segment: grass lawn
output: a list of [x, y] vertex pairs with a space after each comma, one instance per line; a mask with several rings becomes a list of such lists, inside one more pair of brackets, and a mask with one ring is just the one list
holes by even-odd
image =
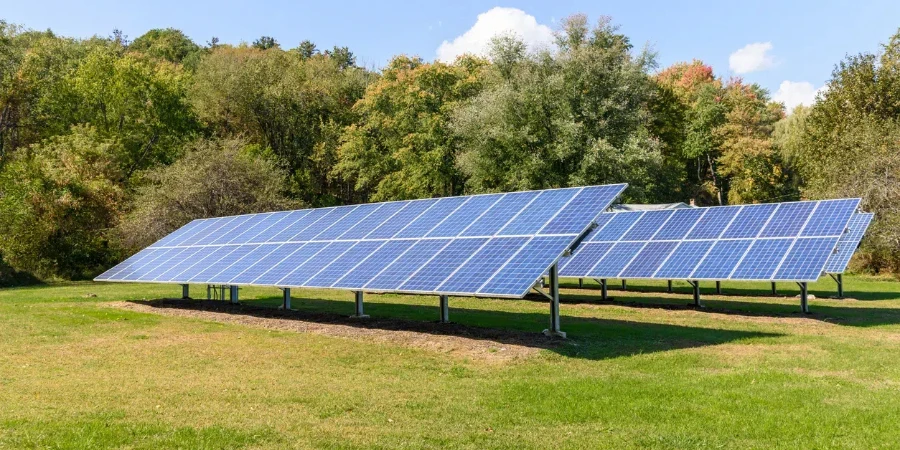
[[[900, 282], [851, 276], [845, 278], [846, 300], [827, 299], [835, 290], [830, 278], [811, 285], [810, 315], [800, 314], [797, 286], [779, 285], [781, 297], [770, 297], [765, 283], [724, 283], [725, 296], [713, 296], [711, 282], [703, 289], [705, 309], [692, 309], [688, 285], [676, 283], [679, 295], [664, 294], [662, 284], [631, 282], [628, 291], [610, 290], [611, 301], [600, 302], [595, 283], [581, 289], [565, 279], [562, 300], [562, 328], [571, 338], [514, 359], [481, 358], [450, 350], [360, 337], [289, 331], [110, 307], [110, 302], [180, 296], [179, 286], [77, 283], [0, 290], [0, 448], [436, 448], [874, 448], [898, 448], [900, 433]], [[464, 326], [496, 328], [510, 333], [539, 332], [547, 326], [549, 306], [543, 301], [454, 298], [450, 300], [450, 319]], [[365, 310], [373, 319], [393, 318], [414, 323], [438, 319], [438, 297], [368, 295]], [[351, 292], [294, 290], [294, 307], [302, 314], [353, 312]], [[244, 304], [275, 306], [281, 302], [277, 289], [248, 288], [240, 291]], [[206, 296], [202, 286], [192, 286], [192, 294]], [[495, 347], [503, 352], [502, 335]]]

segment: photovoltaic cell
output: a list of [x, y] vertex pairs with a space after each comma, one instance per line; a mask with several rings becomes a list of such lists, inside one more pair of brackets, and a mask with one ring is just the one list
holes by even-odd
[[[301, 243], [287, 243], [285, 244], [267, 244], [263, 246], [267, 248], [274, 245], [275, 247], [270, 253], [262, 257], [249, 266], [242, 272], [229, 281], [229, 284], [246, 284], [251, 283], [287, 257], [305, 245]], [[286, 273], [281, 275], [282, 278]]]
[[497, 195], [486, 195], [473, 197], [444, 220], [427, 234], [428, 237], [456, 237], [476, 219], [484, 213], [503, 196], [499, 194]]
[[839, 238], [798, 238], [790, 250], [774, 276], [774, 280], [807, 281], [816, 281], [822, 273], [824, 266], [836, 245]]
[[502, 295], [522, 297], [529, 291], [531, 287], [543, 274], [561, 255], [560, 248], [564, 249], [568, 238], [561, 236], [539, 236], [534, 237], [490, 279], [482, 286], [478, 293], [486, 295]]
[[689, 279], [691, 274], [715, 242], [711, 240], [704, 241], [682, 241], [654, 275], [654, 278], [665, 279]]
[[282, 260], [263, 273], [260, 277], [250, 283], [257, 285], [267, 285], [280, 286], [278, 283], [295, 269], [305, 263], [329, 244], [322, 242], [310, 242], [300, 246], [298, 249], [288, 255]]
[[767, 280], [771, 279], [793, 242], [793, 239], [786, 238], [784, 239], [774, 239], [756, 240], [750, 249], [730, 277], [731, 279], [754, 280]]
[[471, 198], [468, 197], [448, 197], [440, 199], [429, 209], [428, 214], [421, 215], [414, 221], [405, 228], [398, 232], [395, 237], [400, 238], [417, 238], [426, 236], [428, 232], [443, 221], [465, 202]]
[[607, 242], [600, 243], [582, 243], [571, 256], [563, 259], [563, 262], [560, 268], [560, 273], [571, 273], [588, 274], [591, 268], [598, 263], [614, 244]]
[[725, 207], [714, 207], [708, 208], [706, 212], [694, 227], [688, 235], [686, 239], [717, 239], [728, 226], [737, 214], [741, 207], [737, 206], [729, 206]]
[[495, 234], [514, 217], [531, 203], [538, 195], [539, 191], [530, 191], [526, 192], [508, 193], [486, 213], [473, 222], [460, 236], [491, 236]]
[[761, 232], [760, 237], [788, 237], [797, 236], [802, 229], [813, 210], [816, 206], [816, 202], [794, 202], [781, 204], [766, 227]]
[[420, 216], [426, 213], [437, 203], [438, 199], [429, 199], [407, 202], [403, 208], [397, 213], [372, 231], [372, 232], [364, 237], [368, 239], [385, 239], [394, 237], [400, 231]]
[[385, 268], [388, 266], [418, 241], [411, 240], [402, 240], [400, 241], [388, 241], [381, 247], [335, 283], [332, 287], [351, 288], [363, 286]]
[[399, 258], [384, 269], [380, 274], [363, 286], [367, 289], [378, 290], [389, 290], [398, 288], [416, 270], [425, 264], [445, 246], [451, 241], [448, 239], [435, 239], [433, 240], [423, 240], [419, 241], [411, 248]]
[[351, 241], [338, 241], [329, 243], [319, 252], [300, 265], [281, 280], [276, 283], [281, 286], [296, 287], [305, 287], [310, 279], [325, 268], [331, 262], [339, 258], [346, 252], [352, 248], [356, 243]]
[[355, 267], [367, 256], [379, 249], [386, 241], [361, 241], [354, 245], [339, 257], [333, 259], [331, 263], [326, 265], [321, 271], [303, 284], [304, 286], [321, 287], [329, 287]]
[[428, 292], [433, 291], [459, 267], [464, 263], [483, 245], [487, 242], [488, 238], [468, 238], [464, 239], [456, 239], [445, 247], [401, 285], [400, 289], [406, 291], [419, 291]]
[[607, 253], [589, 273], [589, 276], [593, 278], [616, 278], [619, 274], [635, 257], [646, 244], [637, 242], [619, 242], [612, 247]]
[[706, 210], [705, 208], [685, 208], [675, 210], [673, 216], [663, 225], [659, 231], [653, 238], [653, 240], [681, 240], [695, 225]]
[[581, 233], [586, 227], [583, 222], [585, 211], [589, 211], [594, 208], [599, 204], [607, 204], [606, 199], [616, 195], [626, 186], [624, 185], [608, 185], [604, 186], [594, 186], [586, 187], [576, 194], [572, 200], [565, 203], [561, 211], [554, 217], [550, 221], [540, 232], [542, 234], [560, 234]]
[[591, 242], [612, 241], [618, 241], [640, 218], [645, 213], [641, 212], [633, 213], [611, 213], [612, 219], [608, 221], [604, 227], [595, 229], [589, 239]]
[[657, 211], [649, 211], [645, 212], [630, 230], [620, 239], [626, 241], [633, 240], [649, 240], [658, 232], [660, 228], [669, 218], [673, 214], [673, 210], [661, 210]]
[[509, 260], [529, 239], [522, 237], [503, 237], [493, 239], [484, 246], [475, 254], [451, 276], [446, 279], [437, 289], [446, 292], [470, 292], [477, 291], [479, 287], [492, 277], [499, 266], [505, 261]]
[[[554, 218], [575, 195], [579, 193], [580, 188], [550, 190], [541, 192], [535, 202], [542, 206], [539, 208], [526, 208], [498, 233], [500, 235], [526, 235], [538, 233], [548, 221]], [[592, 216], [588, 223], [584, 224], [582, 228], [587, 228], [593, 218]]]
[[652, 278], [653, 275], [672, 252], [678, 243], [673, 241], [664, 241], [662, 242], [649, 242], [640, 252], [617, 278]]
[[755, 238], [766, 224], [774, 211], [779, 206], [776, 204], [759, 204], [757, 205], [747, 205], [743, 207], [727, 230], [723, 233], [722, 238]]
[[736, 266], [752, 243], [750, 239], [742, 240], [718, 240], [700, 264], [690, 278], [695, 279], [727, 279]]
[[819, 202], [819, 206], [810, 218], [800, 236], [822, 236], [839, 235], [843, 233], [848, 224], [847, 220], [853, 216], [858, 206], [859, 199], [843, 199], [839, 200], [828, 200]]

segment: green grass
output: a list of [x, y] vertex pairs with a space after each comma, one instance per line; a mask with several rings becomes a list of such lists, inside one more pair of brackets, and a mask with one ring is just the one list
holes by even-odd
[[[846, 300], [828, 299], [835, 287], [829, 279], [811, 286], [811, 315], [800, 314], [796, 286], [778, 285], [782, 297], [769, 297], [767, 283], [724, 283], [725, 296], [714, 296], [711, 283], [703, 289], [705, 309], [691, 308], [687, 284], [675, 283], [679, 294], [665, 295], [663, 283], [630, 283], [628, 292], [610, 289], [611, 301], [601, 303], [594, 283], [580, 290], [568, 279], [563, 291], [562, 326], [571, 339], [521, 360], [492, 360], [367, 339], [281, 331], [111, 308], [105, 302], [179, 296], [178, 286], [86, 283], [57, 284], [0, 290], [0, 448], [445, 448], [895, 448], [900, 439], [900, 283], [865, 277], [846, 277]], [[451, 321], [470, 326], [537, 333], [546, 328], [548, 305], [542, 301], [451, 298]], [[369, 295], [365, 311], [375, 319], [388, 317], [413, 321], [435, 321], [438, 315], [437, 297]], [[294, 290], [294, 307], [303, 312], [351, 313], [353, 306], [350, 292]], [[244, 303], [275, 306], [281, 301], [276, 289], [248, 288], [240, 292]]]

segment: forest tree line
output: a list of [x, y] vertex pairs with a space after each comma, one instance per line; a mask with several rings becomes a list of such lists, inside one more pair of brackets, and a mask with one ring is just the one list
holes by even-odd
[[70, 38], [0, 22], [0, 283], [19, 277], [77, 279], [90, 277], [194, 218], [273, 210], [504, 191], [627, 182], [626, 202], [655, 203], [695, 200], [699, 206], [861, 196], [863, 209], [877, 214], [855, 268], [869, 272], [900, 272], [900, 32], [876, 52], [848, 56], [835, 66], [832, 77], [814, 105], [788, 112], [758, 85], [716, 75], [710, 66], [697, 60], [660, 68], [651, 50], [637, 48], [606, 18], [592, 24], [581, 14], [562, 21], [553, 48], [532, 52], [513, 35], [495, 37], [487, 57], [463, 56], [449, 64], [400, 55], [378, 71], [360, 66], [348, 47], [321, 49], [307, 40], [290, 49], [268, 36], [240, 45], [221, 44], [215, 37], [200, 45], [176, 29], [154, 29], [132, 40], [117, 30], [110, 37]]

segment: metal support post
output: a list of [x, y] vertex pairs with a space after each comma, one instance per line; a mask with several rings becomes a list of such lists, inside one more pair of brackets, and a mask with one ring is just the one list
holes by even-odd
[[622, 281], [621, 279], [622, 289], [624, 292], [626, 289], [626, 281], [624, 278]]
[[363, 299], [364, 295], [362, 291], [355, 291], [355, 314], [351, 317], [360, 318], [369, 318], [369, 315], [364, 314], [363, 305]]
[[700, 288], [699, 281], [693, 280], [695, 281], [689, 281], [693, 288], [693, 291], [694, 305], [698, 307], [702, 307], [701, 301], [700, 298]]
[[798, 283], [800, 290], [801, 309], [803, 313], [809, 313], [808, 302], [808, 287], [806, 282]]
[[607, 281], [606, 279], [602, 279], [600, 280], [601, 288], [601, 297], [603, 301], [607, 301], [608, 299], [608, 290]]
[[673, 284], [672, 280], [668, 280], [667, 283], [667, 291], [668, 293], [672, 293], [673, 291]]
[[212, 298], [212, 286], [208, 284], [207, 287], [207, 300], [211, 300]]
[[722, 294], [721, 285], [721, 281], [716, 281], [716, 293], [717, 295], [721, 295]]
[[834, 281], [836, 282], [837, 286], [837, 298], [839, 299], [843, 299], [844, 297], [843, 289], [842, 274], [829, 274]]
[[182, 287], [182, 299], [188, 299], [190, 298], [189, 293], [189, 285], [187, 284], [183, 284]]
[[236, 286], [232, 285], [231, 287], [230, 285], [230, 300], [232, 304], [238, 304], [239, 302], [238, 286]]
[[439, 295], [440, 303], [440, 323], [449, 323], [449, 297], [446, 295]]
[[559, 292], [558, 265], [554, 264], [550, 269], [550, 295], [551, 299], [550, 304], [550, 327], [542, 332], [546, 335], [553, 337], [553, 336], [565, 338], [567, 334], [560, 330]]
[[290, 288], [283, 288], [283, 301], [282, 308], [285, 310], [290, 310], [291, 308], [291, 292]]
[[224, 301], [225, 299], [225, 285], [221, 285], [219, 286], [220, 294], [220, 300]]
[[777, 293], [776, 282], [772, 282], [771, 285], [771, 292], [773, 296], [777, 295]]
[[581, 278], [580, 277], [578, 281], [579, 285], [579, 288], [583, 288], [583, 279]]

